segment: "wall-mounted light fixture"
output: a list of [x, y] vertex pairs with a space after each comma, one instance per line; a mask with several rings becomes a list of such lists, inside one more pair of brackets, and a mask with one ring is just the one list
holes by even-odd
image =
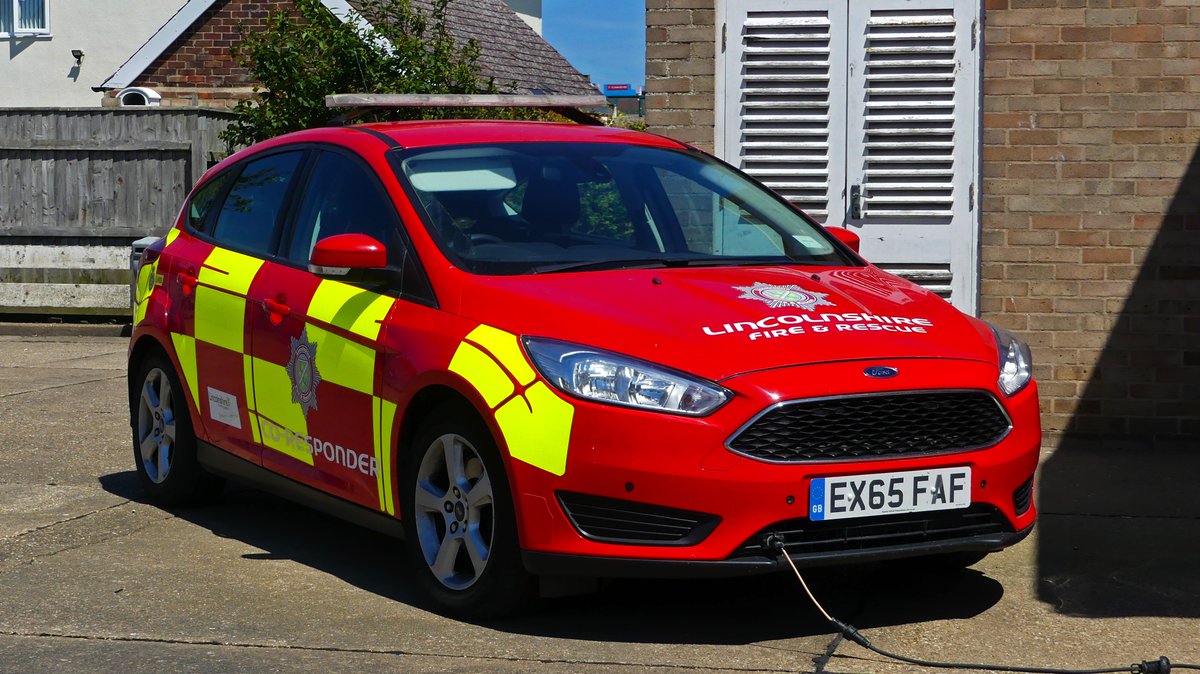
[[73, 58], [74, 56], [76, 65], [81, 65], [84, 54], [82, 50], [78, 49], [74, 49], [70, 51]]

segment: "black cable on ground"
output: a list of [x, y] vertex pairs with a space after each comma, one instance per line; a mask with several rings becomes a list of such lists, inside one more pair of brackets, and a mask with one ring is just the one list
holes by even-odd
[[996, 665], [973, 663], [954, 663], [923, 660], [892, 653], [874, 645], [852, 625], [841, 621], [831, 616], [814, 596], [800, 572], [785, 550], [782, 539], [772, 536], [767, 541], [767, 546], [778, 552], [781, 558], [790, 566], [811, 602], [838, 634], [872, 652], [890, 659], [926, 668], [976, 670], [1036, 674], [1169, 674], [1174, 669], [1200, 670], [1200, 665], [1173, 663], [1165, 656], [1152, 661], [1144, 661], [1123, 667], [1087, 669], [1071, 669], [1040, 667]]

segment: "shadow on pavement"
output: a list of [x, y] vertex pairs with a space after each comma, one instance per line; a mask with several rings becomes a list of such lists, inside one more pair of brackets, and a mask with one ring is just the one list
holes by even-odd
[[[605, 580], [596, 594], [542, 601], [524, 616], [486, 623], [487, 627], [512, 633], [635, 643], [684, 643], [741, 644], [829, 633], [829, 629], [791, 575], [711, 580]], [[436, 611], [419, 592], [398, 540], [340, 521], [252, 488], [232, 484], [218, 501], [206, 506], [172, 509], [173, 515], [220, 535], [240, 541], [265, 552], [247, 554], [243, 558], [257, 560], [291, 560], [334, 576], [365, 591], [429, 611]], [[861, 628], [975, 616], [997, 603], [1004, 593], [1000, 583], [972, 569], [927, 573], [911, 565], [867, 565], [805, 571], [807, 581], [829, 611]], [[130, 471], [103, 476], [100, 481], [106, 490], [126, 498], [142, 499], [135, 472]]]
[[[231, 483], [216, 501], [203, 505], [166, 509], [178, 518], [209, 530], [218, 536], [238, 540], [266, 552], [242, 555], [247, 560], [290, 560], [330, 574], [366, 591], [421, 607], [415, 587], [404, 581], [405, 573], [400, 541], [305, 508], [270, 494]], [[131, 500], [144, 501], [144, 494], [134, 470], [101, 476], [100, 483], [105, 490]]]
[[[807, 598], [797, 581], [789, 574], [734, 579], [654, 581], [650, 580], [605, 580], [596, 596], [547, 601], [538, 613], [492, 626], [498, 629], [532, 635], [574, 639], [594, 639], [617, 642], [740, 644], [825, 634], [833, 636], [828, 625]], [[995, 605], [1003, 595], [1002, 584], [972, 569], [922, 572], [907, 564], [884, 564], [802, 570], [813, 593], [831, 614], [862, 629], [918, 622], [973, 617]]]
[[144, 495], [135, 470], [120, 472], [102, 476], [98, 480], [103, 490], [123, 498], [134, 501], [141, 500]]
[[[1096, 617], [1121, 616], [1200, 617], [1200, 577], [1195, 568], [1200, 555], [1200, 383], [1200, 152], [1196, 152], [1138, 273], [1135, 282], [1082, 392], [1059, 449], [1044, 463], [1040, 473], [1038, 553], [1039, 597], [1063, 613]], [[1154, 230], [1136, 228], [1131, 232], [1110, 232], [1109, 246], [1138, 244], [1116, 238]], [[1158, 226], [1153, 214], [1139, 217], [1148, 227]], [[1105, 321], [1106, 315], [1082, 316], [1083, 321]]]

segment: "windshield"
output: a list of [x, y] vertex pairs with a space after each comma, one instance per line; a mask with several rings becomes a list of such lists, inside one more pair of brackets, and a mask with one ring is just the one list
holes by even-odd
[[454, 264], [480, 274], [519, 274], [643, 267], [758, 264], [857, 265], [861, 263], [842, 252], [820, 226], [747, 177], [700, 153], [627, 145], [592, 143], [507, 143], [412, 151], [400, 156], [399, 169], [431, 235]]

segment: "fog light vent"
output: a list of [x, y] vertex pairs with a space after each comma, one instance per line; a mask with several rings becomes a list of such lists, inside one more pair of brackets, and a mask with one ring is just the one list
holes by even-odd
[[720, 518], [714, 515], [604, 497], [568, 492], [558, 492], [557, 497], [564, 512], [579, 533], [592, 540], [614, 543], [644, 545], [694, 545], [704, 539], [719, 524]]
[[1027, 480], [1013, 492], [1013, 502], [1015, 513], [1019, 516], [1028, 511], [1032, 503], [1033, 476]]

